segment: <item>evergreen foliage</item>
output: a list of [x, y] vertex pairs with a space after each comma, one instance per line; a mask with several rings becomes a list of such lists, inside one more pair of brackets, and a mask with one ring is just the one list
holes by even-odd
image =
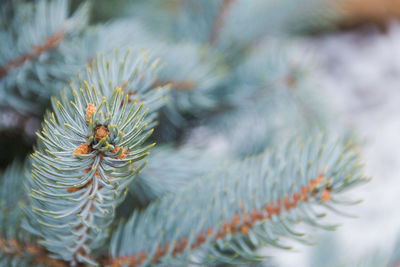
[[[145, 68], [147, 59], [147, 55], [139, 56], [132, 61], [127, 52], [121, 61], [108, 60], [101, 56], [96, 59], [95, 68], [88, 68], [88, 81], [95, 81], [90, 88], [86, 80], [79, 91], [72, 89], [73, 101], [62, 93], [60, 99], [52, 98], [52, 112], [46, 114], [41, 134], [38, 134], [38, 144], [32, 156], [32, 177], [30, 181], [32, 211], [27, 215], [40, 225], [26, 227], [28, 231], [44, 239], [41, 243], [50, 251], [63, 260], [83, 262], [93, 264], [92, 260], [87, 256], [96, 248], [102, 245], [107, 237], [109, 227], [115, 214], [115, 207], [121, 203], [129, 185], [146, 163], [134, 164], [148, 155], [147, 151], [154, 145], [142, 145], [152, 132], [147, 126], [153, 122], [146, 118], [148, 108], [144, 111], [144, 106], [153, 104], [157, 99], [153, 99], [153, 91], [143, 93], [143, 89], [151, 84], [151, 73], [157, 69], [156, 61], [149, 69]], [[118, 87], [112, 91], [114, 84], [121, 81], [113, 77], [122, 78], [126, 85], [124, 91]], [[133, 99], [128, 95], [131, 87], [138, 88]], [[143, 74], [148, 78], [142, 80]]]
[[[115, 266], [144, 266], [157, 263], [174, 266], [191, 263], [214, 265], [218, 263], [241, 264], [263, 260], [253, 249], [265, 245], [270, 245], [282, 248], [287, 248], [277, 240], [283, 235], [307, 243], [307, 239], [301, 237], [305, 234], [296, 232], [292, 225], [300, 222], [328, 229], [334, 229], [335, 225], [325, 225], [317, 222], [325, 214], [315, 211], [314, 206], [320, 205], [331, 209], [331, 203], [340, 204], [337, 194], [367, 179], [360, 174], [361, 166], [353, 147], [340, 141], [325, 140], [325, 137], [318, 136], [304, 143], [300, 141], [292, 142], [275, 152], [267, 151], [260, 155], [249, 158], [240, 163], [228, 164], [219, 171], [202, 177], [176, 194], [167, 196], [152, 204], [144, 211], [135, 211], [129, 220], [119, 226], [111, 242], [110, 253], [116, 262]], [[134, 242], [140, 239], [144, 242]]]
[[[299, 4], [292, 0], [278, 1], [192, 0], [110, 1], [87, 2], [75, 0], [72, 6], [65, 0], [17, 1], [0, 2], [0, 110], [13, 110], [17, 116], [44, 118], [31, 156], [24, 165], [14, 162], [2, 175], [0, 187], [0, 266], [186, 266], [192, 263], [210, 266], [255, 264], [266, 260], [256, 249], [266, 246], [290, 249], [280, 238], [292, 239], [309, 244], [308, 236], [296, 229], [299, 222], [329, 231], [337, 227], [321, 220], [326, 210], [341, 213], [342, 205], [354, 203], [345, 201], [341, 193], [369, 179], [364, 176], [356, 144], [338, 127], [333, 128], [325, 122], [328, 118], [316, 94], [311, 65], [290, 44], [292, 34], [314, 29], [321, 20], [327, 26], [333, 16], [325, 1], [306, 0], [299, 13]], [[315, 134], [322, 129], [329, 129], [326, 134]], [[97, 24], [90, 21], [90, 12]]]
[[87, 24], [89, 7], [86, 2], [70, 16], [68, 2], [64, 0], [51, 1], [41, 0], [34, 4], [17, 1], [7, 4], [1, 4], [0, 31], [2, 47], [0, 54], [0, 102], [2, 106], [10, 106], [24, 112], [36, 112], [50, 96], [56, 93], [66, 80], [76, 72], [76, 62], [71, 62], [70, 45], [78, 40]]
[[29, 249], [26, 250], [18, 245], [19, 242], [27, 243], [32, 240], [23, 230], [21, 226], [23, 216], [23, 210], [26, 205], [26, 197], [22, 197], [24, 187], [20, 185], [24, 182], [25, 172], [22, 164], [18, 162], [15, 162], [5, 170], [2, 174], [0, 197], [0, 201], [1, 223], [0, 227], [2, 235], [0, 240], [1, 246], [1, 261], [2, 266], [9, 266], [13, 264], [27, 265], [29, 257]]
[[130, 185], [129, 193], [136, 201], [139, 205], [144, 205], [163, 196], [168, 193], [176, 193], [179, 189], [188, 185], [195, 179], [205, 175], [208, 171], [217, 167], [218, 163], [222, 161], [220, 158], [207, 156], [198, 149], [190, 147], [182, 147], [178, 149], [166, 145], [153, 148], [151, 154], [145, 159], [149, 162], [139, 175], [137, 179]]

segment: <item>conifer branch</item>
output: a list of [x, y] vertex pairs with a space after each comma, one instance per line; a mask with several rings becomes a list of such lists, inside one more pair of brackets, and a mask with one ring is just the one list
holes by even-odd
[[158, 83], [157, 79], [159, 72], [163, 66], [160, 62], [159, 58], [154, 59], [152, 54], [147, 50], [142, 48], [140, 52], [135, 51], [130, 48], [124, 49], [117, 48], [111, 56], [106, 55], [103, 53], [99, 53], [96, 58], [92, 60], [84, 74], [79, 76], [81, 85], [85, 79], [89, 84], [93, 84], [100, 92], [100, 93], [108, 98], [117, 87], [121, 88], [122, 92], [127, 94], [129, 103], [137, 103], [145, 101], [146, 107], [150, 109], [151, 117], [157, 112], [159, 108], [165, 104], [164, 97], [170, 86], [166, 83]]
[[[141, 160], [148, 155], [148, 150], [155, 144], [143, 145], [152, 132], [148, 125], [155, 124], [152, 120], [153, 116], [146, 117], [150, 106], [158, 106], [162, 97], [160, 89], [149, 90], [148, 85], [152, 83], [151, 75], [157, 68], [157, 63], [149, 63], [147, 54], [143, 52], [133, 60], [129, 53], [122, 54], [122, 62], [117, 51], [111, 59], [100, 54], [84, 76], [91, 84], [83, 81], [83, 87], [78, 91], [74, 89], [75, 83], [72, 83], [70, 93], [73, 97], [72, 102], [66, 92], [62, 93], [60, 99], [52, 98], [52, 112], [48, 112], [43, 123], [43, 130], [38, 135], [39, 143], [32, 156], [32, 177], [29, 182], [32, 211], [26, 212], [31, 223], [24, 225], [26, 229], [41, 239], [40, 243], [52, 253], [52, 257], [74, 263], [78, 262], [96, 266], [96, 262], [91, 255], [93, 250], [101, 246], [107, 238], [109, 229], [115, 214], [115, 208], [124, 200], [128, 187], [147, 162]], [[133, 88], [138, 92], [135, 96], [138, 101], [130, 102], [128, 92]], [[124, 81], [125, 92], [120, 88], [113, 86]]]
[[[324, 187], [317, 189], [320, 186], [325, 174], [321, 174], [315, 179], [311, 179], [309, 186], [303, 186], [300, 191], [292, 194], [292, 196], [277, 200], [276, 202], [263, 207], [259, 210], [245, 211], [243, 209], [244, 204], [239, 200], [238, 205], [239, 209], [242, 210], [241, 214], [235, 214], [232, 219], [227, 221], [218, 229], [208, 228], [207, 230], [199, 232], [194, 239], [196, 241], [187, 249], [196, 249], [203, 245], [206, 241], [211, 242], [216, 242], [219, 240], [223, 240], [228, 234], [236, 235], [234, 234], [248, 235], [250, 230], [254, 227], [257, 222], [264, 222], [270, 219], [275, 215], [279, 216], [282, 212], [286, 212], [296, 208], [298, 204], [302, 201], [306, 203], [313, 199], [326, 202], [330, 201], [330, 191], [332, 191], [332, 187]], [[118, 258], [113, 260], [112, 265], [113, 267], [130, 266], [141, 266], [145, 259], [146, 251], [139, 252], [140, 253]], [[184, 252], [187, 248], [188, 242], [188, 237], [184, 237], [180, 240], [175, 241], [171, 255], [173, 257]], [[150, 261], [153, 263], [158, 263], [166, 254], [172, 245], [169, 243], [158, 246], [156, 253]], [[206, 240], [206, 238], [210, 237], [213, 236], [213, 240]], [[284, 208], [281, 210], [282, 202]], [[319, 194], [320, 190], [323, 192]], [[215, 231], [217, 233], [213, 235]]]
[[0, 242], [0, 261], [3, 266], [30, 266], [33, 264], [40, 264], [46, 266], [68, 266], [65, 262], [58, 261], [49, 257], [47, 250], [43, 247], [37, 244], [33, 238], [27, 234], [21, 226], [24, 219], [23, 210], [25, 207], [25, 198], [23, 195], [23, 188], [22, 184], [25, 177], [25, 172], [24, 165], [14, 161], [1, 176], [0, 187], [0, 227], [1, 231]]
[[[13, 23], [6, 23], [11, 26], [4, 32], [12, 37], [9, 38], [20, 38], [19, 42], [23, 42], [26, 47], [27, 51], [21, 54], [18, 50], [19, 47], [9, 47], [12, 49], [16, 50], [9, 54], [18, 56], [5, 62], [0, 66], [0, 79], [1, 79], [7, 76], [11, 70], [18, 68], [28, 61], [32, 61], [38, 58], [43, 54], [57, 48], [67, 35], [71, 34], [72, 30], [78, 26], [88, 9], [88, 5], [86, 4], [79, 8], [77, 12], [70, 17], [66, 17], [68, 12], [68, 2], [64, 0], [53, 1], [51, 4], [43, 0], [29, 5], [28, 9], [30, 12], [26, 14], [16, 6], [16, 14]], [[53, 20], [54, 25], [51, 28], [39, 23], [27, 26], [23, 22], [20, 26], [21, 21], [26, 21], [26, 18], [21, 18], [18, 16], [32, 16], [32, 20], [35, 22], [39, 21], [44, 16], [48, 17]], [[35, 39], [29, 40], [30, 36], [27, 37], [23, 35], [34, 35], [43, 36], [43, 40], [39, 42]], [[21, 25], [23, 29], [19, 32], [14, 33], [13, 31], [18, 31]], [[31, 32], [26, 32], [26, 28], [30, 28]], [[59, 29], [53, 29], [58, 25]]]
[[[126, 223], [120, 225], [113, 238], [110, 251], [113, 266], [148, 266], [155, 263], [171, 265], [186, 262], [192, 262], [200, 264], [212, 264], [216, 262], [223, 262], [231, 264], [243, 264], [249, 261], [259, 261], [263, 259], [253, 249], [265, 245], [271, 245], [286, 248], [277, 241], [279, 236], [286, 236], [301, 240], [301, 234], [292, 229], [293, 225], [301, 221], [311, 225], [333, 230], [335, 226], [323, 226], [316, 220], [321, 216], [313, 211], [312, 206], [327, 206], [331, 199], [335, 203], [335, 196], [341, 191], [366, 180], [360, 173], [357, 153], [352, 146], [318, 137], [314, 140], [303, 143], [290, 144], [276, 153], [268, 151], [259, 156], [246, 160], [243, 164], [229, 165], [229, 172], [222, 172], [199, 179], [195, 184], [173, 195], [163, 198], [157, 203], [151, 205], [143, 212], [135, 212]], [[234, 254], [234, 257], [227, 257], [221, 252], [227, 250]], [[143, 240], [137, 244], [137, 240]]]
[[[337, 225], [326, 225], [319, 219], [325, 215], [321, 210], [331, 210], [343, 215], [339, 205], [346, 204], [339, 194], [365, 181], [356, 147], [342, 139], [332, 140], [322, 134], [306, 140], [293, 140], [275, 151], [269, 150], [241, 161], [221, 162], [200, 151], [190, 151], [182, 146], [162, 146], [148, 156], [155, 143], [147, 142], [160, 119], [158, 140], [173, 139], [195, 123], [210, 119], [206, 126], [206, 140], [212, 125], [233, 129], [236, 122], [247, 131], [232, 131], [242, 136], [227, 137], [227, 156], [237, 151], [241, 154], [258, 153], [268, 144], [276, 143], [273, 135], [285, 136], [292, 128], [283, 122], [296, 122], [299, 107], [308, 112], [309, 105], [295, 95], [289, 99], [283, 94], [302, 91], [302, 83], [296, 69], [288, 70], [288, 63], [281, 60], [285, 75], [276, 75], [269, 64], [258, 50], [271, 41], [266, 36], [277, 31], [292, 31], [293, 14], [307, 9], [315, 3], [296, 4], [292, 1], [266, 3], [262, 0], [249, 4], [232, 0], [178, 1], [171, 12], [156, 10], [166, 8], [165, 2], [134, 3], [137, 17], [120, 20], [120, 16], [106, 25], [88, 25], [89, 6], [86, 2], [74, 12], [69, 12], [69, 0], [39, 0], [35, 1], [10, 1], [0, 7], [0, 34], [2, 46], [0, 53], [0, 105], [16, 112], [40, 113], [52, 94], [51, 109], [46, 113], [28, 168], [15, 164], [0, 180], [0, 265], [11, 266], [181, 266], [193, 263], [211, 266], [225, 264], [247, 264], [265, 259], [256, 252], [258, 247], [271, 246], [289, 249], [279, 238], [289, 238], [305, 243], [310, 241], [294, 228], [299, 222], [329, 230], [335, 229]], [[149, 45], [158, 51], [169, 67], [162, 71], [158, 60], [145, 50], [117, 49], [110, 55], [96, 52], [130, 44], [138, 46]], [[86, 62], [87, 67], [59, 96], [59, 90]], [[288, 121], [269, 118], [267, 114], [278, 114], [281, 108], [293, 119]], [[251, 55], [261, 61], [243, 66]], [[310, 22], [300, 23], [294, 27], [297, 31]], [[153, 22], [141, 26], [140, 19]], [[170, 86], [168, 105], [164, 100]], [[209, 117], [225, 110], [221, 117]], [[227, 123], [229, 116], [238, 120]], [[12, 12], [4, 12], [7, 4]], [[182, 5], [182, 13], [174, 9]], [[304, 19], [303, 11], [297, 18]]]
[[31, 185], [31, 191], [33, 213], [31, 214], [40, 224], [40, 236], [45, 239], [41, 243], [63, 260], [85, 262], [89, 264], [95, 264], [89, 257], [91, 250], [100, 245], [106, 239], [108, 227], [112, 221], [115, 207], [121, 202], [126, 192], [127, 185], [133, 180], [144, 164], [136, 166], [132, 163], [145, 157], [152, 146], [140, 147], [152, 131], [142, 134], [145, 129], [144, 117], [147, 112], [142, 112], [143, 105], [124, 105], [122, 101], [123, 97], [120, 89], [115, 91], [110, 100], [105, 99], [101, 100], [97, 91], [86, 86], [79, 94], [74, 90], [74, 101], [69, 105], [66, 99], [63, 104], [57, 100], [53, 107], [55, 113], [48, 115], [43, 126], [42, 134], [38, 135], [41, 142], [39, 147], [32, 156], [33, 166]]
[[4, 78], [11, 70], [16, 68], [28, 61], [31, 61], [35, 59], [40, 56], [40, 55], [57, 47], [65, 36], [65, 30], [61, 30], [46, 39], [42, 44], [33, 46], [30, 52], [22, 54], [19, 58], [12, 60], [8, 61], [4, 66], [0, 66], [0, 78]]
[[[169, 84], [171, 89], [166, 107], [163, 111], [163, 115], [169, 120], [174, 127], [183, 128], [186, 120], [181, 116], [184, 114], [190, 114], [197, 116], [204, 111], [214, 108], [220, 103], [217, 99], [217, 89], [225, 77], [226, 73], [223, 67], [218, 67], [219, 59], [214, 52], [206, 48], [190, 43], [185, 43], [172, 46], [170, 49], [162, 51], [160, 56], [165, 60], [167, 67], [161, 71], [154, 85], [164, 84]], [[170, 126], [169, 130], [173, 131]]]
[[65, 86], [66, 81], [79, 70], [77, 66], [83, 66], [88, 53], [83, 47], [73, 47], [77, 42], [82, 43], [86, 42], [91, 38], [83, 33], [83, 27], [87, 26], [89, 9], [89, 3], [85, 2], [71, 14], [68, 0], [40, 0], [36, 1], [14, 1], [0, 6], [0, 13], [5, 14], [0, 16], [0, 34], [2, 38], [2, 51], [0, 51], [0, 98], [2, 107], [10, 107], [21, 113], [42, 114], [51, 96]]

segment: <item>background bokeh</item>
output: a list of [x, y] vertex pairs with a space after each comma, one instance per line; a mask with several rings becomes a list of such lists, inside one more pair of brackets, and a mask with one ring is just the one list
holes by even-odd
[[[293, 73], [282, 78], [289, 88], [307, 70], [313, 86], [313, 96], [321, 100], [324, 114], [341, 127], [348, 129], [361, 141], [360, 147], [366, 167], [366, 175], [374, 178], [371, 182], [353, 191], [352, 198], [364, 201], [346, 212], [358, 218], [342, 218], [335, 216], [329, 219], [344, 224], [334, 232], [313, 231], [313, 241], [318, 244], [314, 247], [296, 245], [293, 251], [262, 249], [276, 256], [266, 264], [281, 266], [378, 266], [397, 253], [396, 246], [400, 236], [399, 190], [400, 184], [400, 0], [307, 0], [307, 5], [289, 3], [288, 7], [278, 19], [280, 24], [275, 26], [268, 23], [277, 21], [265, 19], [253, 27], [260, 31], [271, 26], [271, 37], [276, 34], [273, 30], [286, 31], [291, 40], [284, 43], [290, 47], [290, 52], [285, 52], [276, 57], [274, 68], [266, 69], [277, 76], [288, 69], [282, 70], [287, 58], [293, 59]], [[256, 117], [258, 112], [269, 112], [261, 106], [240, 118], [242, 109], [237, 115], [239, 123], [233, 120], [222, 127], [231, 129], [225, 132], [214, 126], [228, 120], [223, 116], [205, 123], [211, 115], [205, 116], [198, 121], [197, 113], [178, 118], [188, 124], [174, 121], [174, 114], [166, 112], [166, 127], [162, 122], [160, 131], [165, 131], [166, 135], [155, 132], [156, 137], [163, 141], [173, 139], [179, 144], [205, 145], [210, 154], [234, 153], [241, 156], [248, 153], [240, 146], [230, 149], [230, 140], [245, 140], [249, 138], [242, 129], [254, 127], [255, 137], [265, 134], [273, 136], [261, 144], [254, 142], [254, 151], [263, 145], [278, 142], [275, 130], [285, 128], [289, 133], [293, 129], [281, 122], [296, 124], [297, 116], [267, 121], [270, 128], [252, 121], [246, 121], [245, 116]], [[38, 113], [21, 113], [9, 107], [0, 107], [0, 169], [4, 169], [16, 158], [22, 161], [31, 150], [36, 139], [35, 132], [39, 129], [43, 110]], [[157, 27], [157, 13], [138, 0], [99, 0], [94, 3], [91, 20], [92, 24], [110, 23], [119, 19], [137, 18], [147, 27]], [[247, 72], [249, 79], [262, 80], [273, 87], [273, 82], [264, 77], [253, 77], [252, 68], [262, 64], [263, 56], [270, 57], [267, 49], [259, 51], [256, 43], [256, 51], [241, 68], [233, 69], [238, 72]], [[214, 69], [205, 64], [204, 68], [197, 71], [195, 79], [208, 79], [210, 72], [214, 75], [202, 89], [207, 90], [224, 79], [226, 69]], [[165, 51], [164, 58], [191, 57], [199, 51], [204, 52], [204, 47], [187, 45]], [[279, 51], [280, 44], [268, 36], [258, 41], [263, 45], [267, 43], [271, 51]], [[241, 108], [240, 102], [242, 95], [238, 94], [228, 100]], [[183, 125], [190, 126], [190, 132], [182, 134], [174, 131]], [[237, 41], [247, 42], [249, 32], [243, 30]], [[170, 0], [168, 9], [173, 9], [180, 4], [180, 0]], [[229, 29], [221, 34], [228, 39], [234, 35], [234, 29]], [[84, 1], [72, 0], [72, 11]], [[192, 107], [187, 103], [178, 107], [186, 112]], [[129, 31], [144, 38], [140, 28]], [[254, 12], [248, 3], [249, 9], [238, 9], [234, 12]], [[218, 59], [211, 57], [208, 65], [219, 64]], [[160, 35], [167, 30], [166, 24], [159, 27]], [[290, 106], [276, 107], [285, 110], [290, 114]], [[184, 71], [172, 63], [170, 69]], [[109, 40], [113, 41], [117, 35], [110, 33]], [[273, 96], [278, 98], [286, 96], [286, 92]], [[207, 109], [209, 102], [203, 105], [198, 110]], [[271, 16], [272, 14], [259, 14], [261, 18]], [[220, 50], [226, 49], [222, 40]], [[168, 77], [173, 74], [166, 72], [162, 74]], [[325, 7], [311, 8], [319, 6], [323, 1]], [[193, 32], [194, 38], [202, 39]], [[245, 84], [249, 81], [235, 81]], [[143, 43], [154, 41], [150, 38]], [[316, 110], [305, 110], [312, 113]], [[186, 31], [183, 26], [179, 30]]]

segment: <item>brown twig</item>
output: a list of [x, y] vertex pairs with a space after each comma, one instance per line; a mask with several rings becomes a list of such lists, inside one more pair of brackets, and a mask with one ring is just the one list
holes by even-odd
[[[173, 257], [184, 252], [188, 248], [193, 249], [198, 248], [206, 242], [207, 238], [211, 238], [213, 236], [214, 241], [222, 239], [228, 234], [238, 234], [247, 235], [252, 227], [254, 227], [256, 222], [268, 220], [274, 215], [279, 215], [283, 212], [282, 208], [287, 211], [296, 208], [300, 201], [307, 202], [318, 193], [316, 187], [321, 184], [325, 174], [321, 174], [317, 178], [310, 181], [308, 186], [304, 186], [301, 188], [301, 192], [293, 193], [292, 198], [286, 197], [283, 199], [278, 199], [276, 203], [272, 203], [260, 210], [256, 210], [244, 212], [242, 202], [239, 202], [239, 206], [242, 211], [242, 214], [237, 213], [229, 220], [224, 223], [220, 229], [209, 228], [199, 233], [198, 234], [195, 242], [188, 247], [188, 238], [184, 237], [172, 244], [168, 243], [158, 246], [156, 253], [150, 260], [154, 263], [159, 262], [161, 258], [167, 255], [168, 250], [173, 246], [172, 254], [168, 255]], [[146, 251], [141, 251], [141, 252], [130, 255], [112, 259], [108, 262], [113, 267], [118, 267], [126, 265], [131, 266], [140, 266], [142, 263], [148, 256]], [[328, 186], [322, 189], [320, 201], [330, 201], [330, 192], [333, 188]]]
[[64, 31], [65, 30], [60, 30], [53, 35], [46, 39], [41, 45], [33, 46], [30, 52], [23, 54], [18, 58], [10, 61], [5, 64], [5, 65], [0, 67], [0, 78], [4, 78], [11, 70], [16, 68], [20, 66], [26, 62], [32, 60], [36, 58], [43, 53], [52, 49], [56, 47], [61, 41], [64, 37], [65, 36]]
[[195, 82], [194, 82], [190, 80], [181, 80], [171, 81], [157, 80], [153, 83], [152, 87], [164, 86], [169, 84], [171, 87], [171, 89], [179, 91], [189, 91], [192, 89], [196, 86]]
[[358, 26], [362, 24], [369, 23], [373, 23], [379, 26], [384, 27], [392, 20], [400, 17], [400, 2], [397, 0], [348, 0], [346, 1], [336, 1], [338, 10], [343, 12], [343, 16], [341, 18], [340, 25], [346, 28], [347, 27]]
[[233, 0], [224, 0], [219, 10], [219, 12], [217, 15], [211, 34], [209, 38], [209, 43], [212, 44], [216, 41], [219, 35], [221, 28], [223, 27], [226, 14], [228, 11], [230, 7], [233, 2]]

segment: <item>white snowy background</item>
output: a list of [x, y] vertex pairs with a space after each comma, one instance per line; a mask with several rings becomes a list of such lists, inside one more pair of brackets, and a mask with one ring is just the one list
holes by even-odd
[[[393, 23], [386, 32], [370, 27], [343, 33], [338, 33], [309, 38], [305, 41], [307, 50], [310, 50], [319, 63], [316, 74], [321, 85], [319, 89], [321, 94], [330, 104], [333, 114], [340, 120], [356, 132], [365, 143], [361, 148], [366, 168], [366, 175], [374, 178], [371, 182], [352, 191], [352, 196], [356, 199], [364, 199], [362, 203], [351, 209], [352, 213], [360, 217], [356, 219], [344, 219], [336, 216], [331, 219], [344, 224], [337, 231], [321, 236], [317, 239], [331, 240], [337, 250], [332, 252], [334, 259], [343, 262], [360, 260], [377, 251], [383, 254], [390, 252], [396, 239], [400, 237], [400, 84], [400, 24]], [[292, 252], [279, 252], [275, 259], [279, 266], [311, 266], [311, 258], [313, 248], [297, 244]], [[327, 262], [325, 266], [334, 266]]]

